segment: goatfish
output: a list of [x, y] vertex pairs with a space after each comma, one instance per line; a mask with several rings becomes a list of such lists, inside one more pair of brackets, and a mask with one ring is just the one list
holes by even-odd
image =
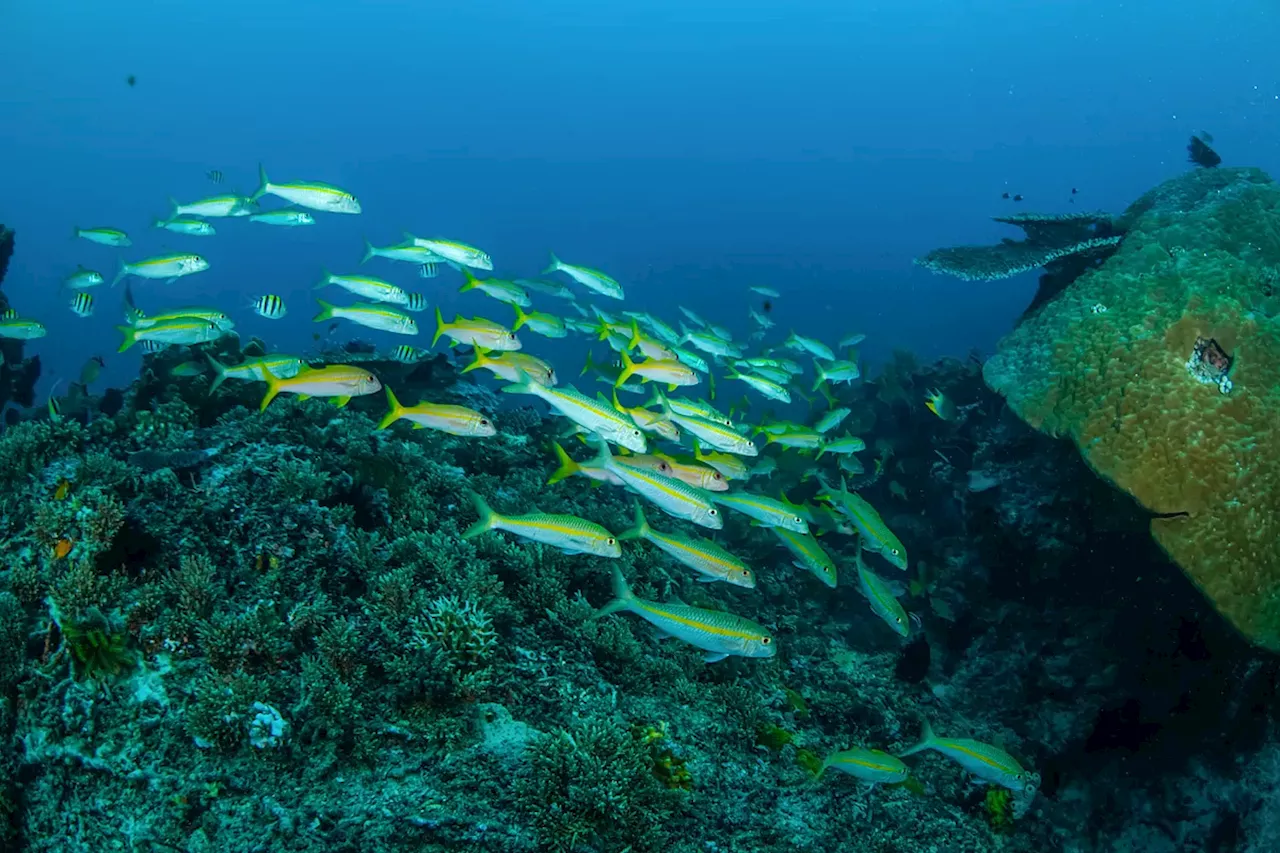
[[612, 399], [613, 406], [621, 413], [629, 415], [638, 427], [647, 432], [653, 433], [666, 440], [675, 441], [680, 441], [680, 431], [671, 421], [667, 420], [660, 414], [643, 407], [628, 408], [619, 402], [617, 394], [617, 386], [614, 387]]
[[664, 454], [658, 454], [667, 461], [671, 470], [671, 476], [693, 487], [711, 492], [722, 492], [729, 490], [729, 484], [722, 474], [716, 469], [700, 463], [684, 461], [672, 456]]
[[466, 281], [459, 289], [459, 293], [477, 290], [501, 302], [522, 307], [529, 307], [533, 304], [527, 292], [520, 286], [511, 281], [496, 278], [482, 279], [477, 278], [468, 267], [461, 267]]
[[432, 343], [433, 347], [441, 336], [448, 336], [454, 344], [462, 344], [498, 351], [516, 351], [521, 349], [522, 345], [515, 333], [500, 324], [480, 317], [468, 318], [457, 315], [452, 323], [445, 323], [438, 306], [435, 312], [437, 327]]
[[722, 451], [742, 456], [756, 457], [759, 452], [753, 441], [726, 425], [696, 417], [682, 415], [674, 412], [664, 399], [664, 416], [698, 439], [704, 444]]
[[314, 225], [316, 220], [308, 211], [291, 208], [282, 208], [280, 209], [249, 214], [248, 221], [278, 226], [290, 227]]
[[401, 335], [415, 335], [419, 332], [416, 321], [409, 315], [379, 303], [359, 303], [349, 306], [335, 306], [322, 300], [316, 299], [322, 310], [313, 318], [313, 322], [325, 322], [335, 318], [346, 319], [366, 327]]
[[623, 384], [633, 375], [639, 375], [643, 381], [652, 381], [666, 384], [670, 391], [679, 386], [689, 386], [699, 384], [700, 379], [693, 369], [677, 360], [662, 361], [649, 358], [637, 363], [630, 358], [626, 350], [620, 352], [623, 367], [614, 383], [616, 387]]
[[576, 300], [576, 295], [568, 286], [558, 282], [535, 279], [516, 279], [515, 282], [525, 288], [542, 294], [572, 301]]
[[813, 357], [831, 361], [835, 359], [833, 351], [824, 343], [816, 339], [800, 335], [792, 331], [782, 346], [793, 351], [807, 352]]
[[795, 427], [779, 433], [766, 433], [766, 443], [779, 445], [786, 448], [804, 450], [813, 450], [822, 447], [824, 443], [824, 438], [822, 434], [808, 427]]
[[709, 355], [720, 357], [741, 358], [743, 354], [742, 348], [730, 341], [721, 338], [707, 330], [696, 331], [685, 328], [683, 336], [679, 342], [680, 346], [687, 342], [700, 351]]
[[602, 272], [589, 268], [565, 263], [560, 260], [552, 252], [549, 266], [543, 271], [544, 275], [556, 272], [563, 272], [578, 283], [599, 294], [607, 297], [622, 300], [624, 296], [623, 288], [616, 280]]
[[[599, 459], [588, 462], [578, 462], [572, 459], [558, 442], [552, 442], [559, 466], [546, 483], [550, 485], [574, 475], [580, 475], [597, 482], [602, 482], [624, 487], [624, 481], [602, 464]], [[650, 469], [658, 473], [669, 475], [671, 471], [670, 466], [664, 458], [654, 455], [633, 455], [626, 458], [629, 464]]]
[[818, 419], [813, 428], [818, 432], [824, 434], [838, 427], [851, 413], [851, 409], [843, 407], [828, 411]]
[[73, 238], [81, 238], [97, 244], [115, 247], [128, 247], [133, 244], [126, 232], [117, 229], [105, 227], [91, 228], [84, 229], [76, 227], [73, 231]]
[[776, 290], [766, 286], [760, 286], [751, 286], [749, 289], [753, 292], [769, 298], [780, 298], [780, 293]]
[[201, 219], [179, 217], [166, 220], [154, 219], [153, 227], [167, 230], [176, 233], [192, 236], [212, 236], [216, 235], [216, 229], [212, 224]]
[[614, 600], [596, 613], [593, 619], [623, 611], [636, 614], [654, 626], [659, 639], [674, 637], [705, 651], [704, 660], [710, 664], [732, 656], [754, 658], [770, 658], [776, 654], [776, 645], [769, 632], [753, 621], [725, 612], [695, 607], [676, 602], [664, 604], [637, 598], [616, 566], [613, 572]]
[[673, 517], [689, 521], [710, 529], [722, 529], [723, 523], [720, 512], [714, 505], [709, 494], [674, 477], [657, 472], [647, 467], [633, 464], [626, 458], [613, 456], [606, 441], [601, 441], [597, 464], [611, 472], [628, 487]]
[[744, 480], [748, 478], [748, 469], [746, 463], [737, 456], [714, 451], [709, 453], [703, 451], [700, 442], [695, 438], [693, 442], [694, 459], [716, 470], [727, 480]]
[[692, 569], [699, 574], [699, 581], [705, 583], [723, 581], [735, 586], [755, 588], [755, 579], [752, 570], [739, 559], [713, 542], [704, 538], [667, 535], [654, 531], [649, 525], [641, 507], [637, 504], [635, 508], [635, 527], [618, 535], [619, 540], [642, 539], [651, 543], [680, 563]]
[[408, 295], [402, 288], [381, 279], [359, 275], [335, 275], [324, 269], [320, 282], [312, 289], [320, 289], [328, 285], [336, 285], [360, 297], [376, 302], [384, 302], [404, 306], [408, 301]]
[[852, 747], [846, 750], [832, 754], [824, 760], [818, 775], [820, 777], [829, 768], [846, 773], [865, 783], [873, 785], [882, 784], [897, 784], [906, 781], [910, 774], [910, 770], [899, 758], [880, 750], [857, 747]]
[[214, 323], [196, 318], [179, 318], [145, 327], [125, 326], [116, 327], [125, 336], [117, 352], [124, 352], [131, 348], [135, 343], [151, 341], [167, 345], [191, 345], [210, 342], [227, 334], [226, 330]]
[[529, 394], [539, 397], [559, 413], [588, 431], [596, 433], [607, 441], [620, 445], [636, 453], [644, 453], [647, 445], [643, 433], [629, 416], [617, 411], [602, 397], [594, 399], [579, 392], [571, 386], [560, 388], [547, 387], [535, 382], [527, 376], [522, 376], [521, 381], [504, 387], [502, 391], [506, 393]]
[[209, 388], [209, 394], [213, 394], [222, 383], [229, 379], [248, 381], [265, 381], [263, 370], [265, 368], [278, 377], [284, 379], [295, 377], [305, 365], [301, 358], [286, 355], [264, 356], [247, 359], [239, 365], [227, 365], [218, 361], [210, 354], [206, 353], [205, 357], [214, 371], [215, 377]]
[[971, 739], [953, 739], [937, 737], [926, 719], [923, 726], [920, 742], [898, 755], [903, 758], [926, 750], [937, 751], [959, 764], [966, 770], [979, 778], [1021, 795], [1032, 795], [1037, 791], [1041, 780], [1039, 774], [1024, 769], [1017, 760], [1000, 748]]
[[320, 368], [303, 367], [294, 377], [285, 378], [274, 375], [268, 366], [259, 365], [268, 389], [260, 405], [260, 411], [264, 411], [273, 399], [281, 392], [295, 394], [302, 400], [314, 397], [333, 398], [337, 407], [344, 407], [353, 397], [376, 393], [383, 388], [378, 378], [368, 371], [351, 365], [331, 365]]
[[810, 535], [801, 533], [782, 527], [772, 527], [773, 531], [795, 559], [792, 565], [810, 572], [830, 588], [836, 588], [838, 580], [837, 568], [834, 562], [817, 541]]
[[457, 267], [462, 267], [465, 274], [468, 267], [488, 271], [493, 270], [493, 262], [489, 254], [477, 248], [461, 242], [439, 238], [427, 239], [415, 237], [406, 233], [404, 237], [415, 245], [428, 250], [451, 265]]
[[888, 584], [873, 571], [867, 568], [859, 555], [856, 563], [860, 590], [867, 599], [873, 612], [901, 637], [907, 637], [910, 633], [910, 620], [905, 610], [893, 594]]
[[675, 346], [672, 351], [676, 359], [688, 365], [695, 370], [706, 375], [710, 373], [710, 363], [699, 354], [691, 351], [686, 348]]
[[958, 411], [954, 403], [936, 388], [929, 391], [926, 397], [926, 407], [938, 417], [945, 421], [952, 421], [956, 419]]
[[150, 258], [134, 263], [126, 263], [122, 261], [112, 283], [113, 287], [123, 279], [131, 275], [146, 279], [163, 280], [168, 284], [181, 277], [205, 271], [209, 268], [209, 262], [201, 256], [188, 253], [177, 253]]
[[798, 513], [796, 508], [788, 503], [757, 494], [742, 492], [732, 492], [710, 496], [716, 503], [733, 509], [759, 522], [760, 526], [773, 527], [782, 527], [800, 533], [808, 533], [807, 521]]
[[354, 195], [340, 188], [325, 183], [300, 181], [278, 184], [271, 183], [263, 166], [259, 165], [259, 186], [249, 200], [254, 203], [264, 195], [274, 195], [300, 207], [326, 212], [346, 214], [359, 214], [362, 206]]
[[400, 403], [389, 386], [385, 386], [389, 409], [375, 429], [383, 430], [402, 418], [414, 423], [414, 429], [428, 428], [460, 437], [487, 437], [496, 435], [496, 428], [491, 420], [478, 411], [462, 406], [421, 402], [416, 405], [407, 407]]
[[474, 360], [460, 372], [465, 373], [481, 368], [487, 369], [496, 376], [509, 382], [518, 382], [522, 373], [535, 382], [542, 385], [553, 386], [557, 384], [557, 378], [554, 368], [542, 359], [521, 352], [503, 352], [491, 357], [483, 347], [474, 347]]
[[685, 417], [694, 417], [732, 427], [732, 421], [705, 401], [676, 397], [668, 397], [655, 387], [651, 398], [646, 405], [651, 406], [669, 406], [672, 411]]
[[517, 331], [527, 325], [531, 331], [548, 338], [562, 338], [567, 336], [568, 331], [564, 321], [560, 318], [543, 312], [533, 311], [525, 313], [520, 304], [512, 304], [516, 314], [516, 320], [511, 328], [513, 332]]
[[406, 262], [421, 266], [440, 262], [442, 259], [429, 250], [416, 245], [411, 241], [387, 247], [375, 247], [366, 238], [365, 243], [365, 252], [361, 262], [364, 263], [375, 257], [381, 257], [386, 259]]
[[893, 565], [904, 571], [908, 568], [908, 556], [904, 546], [888, 527], [873, 506], [857, 494], [849, 492], [843, 481], [838, 491], [823, 483], [823, 496], [844, 515], [850, 520], [861, 535], [864, 548], [880, 555]]
[[740, 380], [765, 397], [783, 403], [791, 403], [791, 395], [787, 388], [770, 379], [760, 376], [745, 374], [731, 370], [726, 377], [727, 379]]
[[31, 340], [44, 337], [47, 333], [46, 326], [34, 320], [15, 317], [10, 319], [0, 320], [0, 338], [19, 340]]
[[860, 344], [866, 339], [866, 335], [862, 333], [854, 333], [841, 340], [838, 345], [842, 349], [846, 349], [854, 347]]
[[478, 494], [471, 492], [471, 497], [480, 519], [461, 535], [463, 539], [469, 539], [491, 530], [501, 530], [557, 549], [567, 554], [585, 554], [613, 558], [621, 557], [621, 548], [615, 537], [602, 526], [575, 516], [535, 513], [517, 516], [504, 516], [494, 512]]
[[187, 204], [182, 204], [170, 197], [172, 211], [169, 222], [187, 215], [199, 217], [238, 217], [252, 215], [257, 209], [257, 204], [251, 199], [233, 194], [224, 194], [203, 199]]
[[817, 377], [812, 389], [816, 393], [824, 383], [852, 383], [861, 377], [860, 368], [856, 362], [840, 360], [831, 362], [824, 365], [815, 360], [814, 364]]
[[233, 321], [221, 310], [209, 308], [196, 307], [177, 309], [153, 315], [146, 315], [134, 307], [126, 308], [126, 322], [135, 328], [142, 329], [179, 320], [190, 319], [200, 320], [211, 323], [226, 331], [234, 327]]
[[851, 454], [860, 452], [866, 449], [865, 441], [861, 437], [846, 435], [837, 439], [824, 441], [819, 450], [817, 457], [819, 460], [825, 453], [844, 454]]

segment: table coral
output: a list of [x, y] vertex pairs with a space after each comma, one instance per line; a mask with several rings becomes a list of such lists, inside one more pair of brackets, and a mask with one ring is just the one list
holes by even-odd
[[1151, 533], [1229, 621], [1258, 645], [1280, 651], [1280, 454], [1280, 326], [1257, 308], [1269, 295], [1280, 259], [1280, 188], [1257, 169], [1199, 170], [1167, 182], [1136, 201], [1117, 223], [1126, 235], [1116, 254], [1097, 269], [1090, 270], [1005, 338], [983, 372], [986, 380], [1033, 428], [1071, 438], [1094, 470], [1128, 492], [1153, 513]]

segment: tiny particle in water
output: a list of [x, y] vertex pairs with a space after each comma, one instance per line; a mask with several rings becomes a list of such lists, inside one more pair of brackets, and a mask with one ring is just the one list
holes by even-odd
[[126, 77], [126, 82], [128, 86], [133, 87], [136, 85], [136, 76], [131, 74]]

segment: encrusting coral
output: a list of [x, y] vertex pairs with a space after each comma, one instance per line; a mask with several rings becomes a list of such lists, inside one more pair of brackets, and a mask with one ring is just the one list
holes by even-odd
[[1093, 469], [1132, 495], [1153, 514], [1151, 533], [1232, 623], [1257, 644], [1280, 651], [1280, 367], [1280, 326], [1253, 307], [1273, 284], [1280, 259], [1280, 188], [1255, 168], [1193, 171], [1152, 190], [1123, 215], [1124, 243], [1102, 266], [1086, 273], [1009, 335], [985, 366], [985, 378], [1029, 424], [1048, 433], [1071, 437]]

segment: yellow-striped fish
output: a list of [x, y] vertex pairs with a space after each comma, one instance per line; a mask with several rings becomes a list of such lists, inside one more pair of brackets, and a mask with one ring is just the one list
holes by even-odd
[[322, 300], [316, 299], [322, 310], [313, 318], [313, 322], [324, 322], [335, 318], [346, 319], [366, 327], [402, 335], [416, 335], [418, 331], [417, 322], [409, 315], [379, 303], [356, 303], [350, 306], [336, 306]]
[[693, 369], [679, 361], [658, 361], [647, 359], [638, 363], [633, 361], [625, 350], [619, 353], [623, 366], [615, 382], [615, 387], [622, 385], [633, 375], [638, 375], [645, 381], [652, 381], [666, 384], [670, 390], [680, 386], [689, 386], [699, 384], [700, 378]]
[[873, 506], [858, 495], [848, 491], [843, 481], [837, 491], [824, 483], [823, 496], [838, 510], [849, 519], [862, 536], [863, 548], [879, 554], [893, 565], [905, 571], [908, 567], [908, 556], [904, 546], [888, 527]]
[[419, 238], [407, 233], [405, 233], [406, 240], [410, 240], [417, 246], [424, 248], [453, 265], [490, 271], [494, 269], [491, 255], [473, 246], [457, 241], [440, 238]]
[[474, 350], [474, 360], [460, 372], [465, 373], [481, 368], [489, 370], [496, 376], [510, 382], [519, 382], [522, 373], [535, 382], [547, 386], [557, 385], [557, 378], [554, 368], [546, 362], [534, 356], [519, 352], [503, 352], [491, 357], [484, 348], [477, 346]]
[[597, 612], [593, 619], [621, 611], [633, 613], [646, 620], [657, 629], [659, 638], [672, 636], [705, 651], [704, 660], [709, 663], [720, 661], [730, 656], [739, 656], [753, 658], [770, 658], [776, 654], [776, 645], [770, 633], [753, 621], [725, 612], [706, 609], [678, 603], [663, 604], [638, 598], [631, 590], [617, 567], [613, 570], [614, 600]]
[[284, 355], [277, 355], [249, 358], [239, 365], [226, 365], [219, 362], [210, 354], [206, 352], [205, 357], [214, 371], [215, 375], [208, 393], [213, 394], [227, 378], [248, 381], [265, 381], [264, 367], [277, 377], [284, 379], [295, 377], [303, 367], [303, 362], [299, 357]]
[[324, 212], [348, 214], [361, 214], [361, 205], [355, 196], [340, 188], [325, 183], [299, 181], [277, 184], [270, 183], [263, 165], [259, 165], [259, 185], [254, 194], [250, 197], [250, 201], [255, 202], [264, 195], [270, 194], [284, 199], [295, 205]]
[[478, 290], [499, 301], [518, 307], [530, 307], [533, 303], [524, 288], [512, 281], [497, 278], [479, 279], [467, 267], [463, 266], [462, 271], [467, 281], [459, 288], [459, 294], [472, 290]]
[[890, 589], [888, 584], [873, 571], [867, 568], [859, 555], [856, 563], [860, 590], [867, 599], [874, 613], [901, 637], [907, 637], [910, 633], [910, 621], [907, 613]]
[[647, 447], [643, 433], [628, 416], [616, 411], [604, 398], [593, 399], [582, 394], [572, 387], [554, 388], [543, 386], [525, 376], [523, 381], [505, 387], [501, 390], [506, 393], [529, 394], [539, 397], [560, 414], [587, 430], [636, 453], [644, 453]]
[[83, 229], [78, 227], [73, 229], [73, 237], [82, 238], [95, 243], [115, 247], [132, 247], [132, 242], [126, 233], [118, 229], [106, 227], [87, 228]]
[[460, 437], [487, 437], [496, 435], [496, 429], [491, 419], [479, 412], [462, 406], [421, 402], [417, 405], [406, 407], [399, 402], [390, 387], [385, 387], [389, 409], [376, 428], [381, 431], [402, 418], [413, 422], [415, 429], [428, 428]]
[[712, 492], [723, 492], [729, 490], [729, 482], [715, 469], [700, 463], [681, 460], [669, 455], [658, 454], [668, 462], [672, 476], [693, 487]]
[[800, 533], [808, 534], [808, 524], [795, 506], [763, 495], [744, 492], [713, 494], [712, 499], [717, 503], [735, 510], [768, 527], [781, 527]]
[[516, 319], [511, 330], [514, 332], [527, 325], [530, 330], [545, 337], [554, 338], [562, 338], [567, 336], [568, 332], [564, 320], [556, 316], [547, 313], [536, 311], [524, 312], [521, 306], [513, 304], [516, 315]]
[[772, 527], [774, 532], [795, 558], [793, 565], [811, 572], [828, 587], [836, 588], [838, 580], [837, 569], [834, 562], [817, 541], [812, 536], [781, 527]]
[[197, 273], [209, 269], [209, 262], [201, 256], [188, 253], [178, 253], [150, 258], [134, 263], [121, 262], [118, 270], [112, 282], [113, 287], [122, 279], [130, 275], [148, 279], [160, 279], [171, 282], [181, 277]]
[[643, 407], [630, 408], [623, 405], [618, 401], [617, 390], [615, 386], [612, 399], [613, 405], [619, 412], [629, 415], [637, 426], [644, 431], [656, 434], [661, 438], [672, 441], [680, 441], [680, 432], [673, 422], [666, 419], [660, 414]]
[[549, 266], [543, 271], [546, 275], [557, 271], [564, 272], [577, 282], [591, 290], [604, 296], [621, 300], [624, 296], [623, 288], [616, 280], [602, 272], [589, 268], [565, 263], [559, 260], [553, 252]]
[[378, 378], [368, 371], [351, 365], [331, 365], [316, 369], [304, 366], [292, 379], [275, 376], [267, 366], [260, 364], [268, 389], [260, 405], [260, 411], [264, 410], [279, 393], [291, 393], [304, 400], [313, 397], [334, 398], [335, 404], [340, 407], [345, 406], [353, 396], [360, 396], [375, 393], [382, 387]]
[[953, 739], [936, 737], [927, 719], [924, 723], [920, 742], [900, 754], [901, 758], [927, 750], [935, 750], [956, 762], [969, 772], [985, 781], [1008, 789], [1016, 794], [1024, 796], [1036, 794], [1041, 780], [1039, 774], [1024, 769], [1017, 760], [1000, 748], [970, 739]]
[[714, 468], [727, 480], [746, 480], [749, 476], [748, 465], [737, 456], [720, 452], [704, 452], [699, 441], [695, 438], [693, 442], [694, 457], [697, 461]]
[[[558, 442], [553, 443], [559, 466], [546, 484], [550, 485], [559, 482], [575, 474], [583, 476], [596, 482], [602, 482], [624, 487], [624, 482], [614, 473], [602, 465], [599, 459], [586, 462], [578, 462], [572, 459]], [[670, 467], [664, 459], [658, 456], [646, 455], [634, 455], [626, 458], [629, 463], [652, 470], [661, 474], [670, 474]]]
[[628, 487], [657, 506], [669, 515], [712, 529], [720, 529], [724, 526], [721, 514], [712, 502], [710, 495], [675, 478], [632, 463], [626, 457], [613, 457], [606, 441], [601, 441], [598, 464], [615, 474]]
[[125, 338], [117, 351], [124, 352], [140, 341], [152, 341], [169, 345], [190, 345], [209, 342], [222, 337], [226, 332], [219, 326], [209, 321], [196, 318], [178, 318], [173, 320], [143, 328], [128, 326], [116, 326]]
[[471, 496], [480, 519], [463, 534], [463, 539], [469, 539], [491, 530], [500, 530], [556, 548], [568, 554], [588, 554], [603, 557], [616, 558], [621, 555], [621, 549], [615, 537], [600, 525], [574, 516], [537, 513], [518, 516], [502, 516], [493, 511], [479, 495], [472, 491]]
[[756, 587], [753, 571], [736, 557], [706, 538], [669, 535], [654, 531], [649, 525], [641, 507], [637, 504], [635, 510], [635, 527], [618, 535], [620, 540], [641, 539], [650, 542], [679, 562], [698, 573], [702, 582], [724, 581], [733, 585], [749, 588]]
[[360, 275], [340, 275], [324, 270], [320, 282], [312, 288], [319, 289], [332, 284], [336, 285], [360, 297], [376, 302], [385, 302], [405, 306], [408, 302], [408, 294], [402, 288], [378, 278]]
[[882, 784], [896, 784], [904, 781], [910, 776], [910, 769], [898, 758], [884, 751], [856, 746], [831, 755], [824, 760], [819, 776], [829, 768], [841, 771], [871, 785]]
[[468, 318], [457, 315], [452, 323], [445, 323], [439, 308], [435, 310], [437, 329], [432, 341], [433, 347], [441, 336], [448, 336], [454, 344], [464, 344], [499, 351], [514, 351], [522, 349], [522, 345], [515, 333], [500, 324], [480, 317]]
[[664, 400], [664, 417], [674, 422], [685, 431], [698, 438], [702, 443], [719, 450], [743, 456], [753, 457], [759, 455], [759, 450], [750, 438], [739, 433], [730, 426], [697, 417], [679, 414]]

